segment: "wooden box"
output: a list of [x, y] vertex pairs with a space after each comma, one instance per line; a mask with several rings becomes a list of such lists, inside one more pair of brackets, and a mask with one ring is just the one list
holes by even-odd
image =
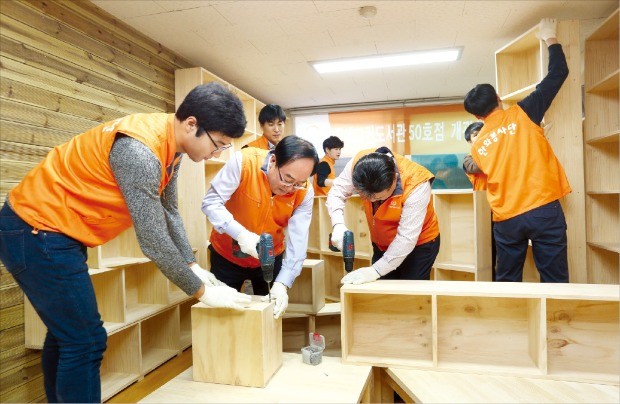
[[253, 301], [249, 307], [242, 310], [212, 308], [200, 302], [192, 307], [193, 379], [196, 381], [254, 387], [264, 387], [282, 364], [282, 319], [275, 320], [273, 316], [274, 303], [268, 303]]
[[287, 312], [294, 313], [300, 313], [315, 314], [325, 305], [324, 261], [320, 260], [316, 260], [306, 259], [303, 264], [301, 272], [288, 292], [289, 302]]

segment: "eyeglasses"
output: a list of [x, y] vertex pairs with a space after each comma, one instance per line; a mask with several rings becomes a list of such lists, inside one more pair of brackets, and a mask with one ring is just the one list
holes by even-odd
[[276, 166], [277, 169], [279, 174], [280, 180], [282, 185], [286, 187], [291, 187], [296, 190], [301, 190], [306, 188], [307, 186], [307, 180], [302, 183], [290, 183], [285, 181], [282, 176], [279, 167]]
[[222, 146], [218, 146], [209, 133], [204, 127], [200, 127], [207, 135], [215, 147], [215, 148], [212, 153], [217, 153], [228, 149], [233, 146], [231, 145], [233, 144], [229, 144]]

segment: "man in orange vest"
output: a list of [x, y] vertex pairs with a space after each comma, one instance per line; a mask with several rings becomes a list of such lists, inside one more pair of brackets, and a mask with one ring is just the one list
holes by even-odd
[[258, 118], [262, 132], [262, 136], [243, 147], [253, 147], [267, 150], [271, 150], [283, 139], [285, 126], [286, 116], [283, 110], [279, 105], [273, 104], [269, 104], [261, 109]]
[[44, 344], [42, 358], [45, 391], [49, 402], [101, 402], [100, 364], [106, 347], [107, 334], [100, 316], [87, 265], [87, 248], [100, 245], [112, 239], [133, 224], [142, 250], [168, 278], [188, 294], [211, 306], [239, 308], [251, 299], [222, 284], [211, 274], [197, 265], [177, 209], [176, 184], [181, 157], [186, 153], [191, 160], [201, 163], [229, 147], [231, 140], [243, 135], [246, 122], [241, 101], [221, 85], [213, 83], [196, 87], [187, 96], [175, 114], [157, 113], [132, 115], [99, 125], [57, 147], [12, 190], [0, 213], [0, 258], [30, 301], [48, 330]]
[[[317, 152], [311, 143], [292, 134], [286, 137], [271, 151], [249, 147], [235, 153], [213, 180], [210, 188], [203, 200], [202, 209], [214, 227], [210, 239], [210, 256], [212, 272], [220, 280], [236, 290], [240, 289], [245, 280], [251, 280], [254, 295], [267, 295], [268, 287], [263, 278], [257, 251], [260, 234], [267, 233], [272, 236], [275, 250], [274, 281], [270, 291], [275, 300], [274, 317], [279, 318], [288, 306], [288, 290], [300, 273], [306, 254], [310, 222], [312, 217], [313, 191], [307, 180], [315, 172], [318, 161]], [[250, 256], [243, 258], [233, 253], [233, 240], [237, 241], [241, 251]], [[288, 233], [285, 247], [285, 228]]]
[[344, 142], [336, 136], [331, 136], [323, 141], [323, 149], [325, 154], [318, 166], [316, 174], [314, 176], [313, 186], [314, 188], [315, 196], [326, 196], [333, 183], [333, 180], [336, 178], [334, 164], [340, 157], [342, 148], [344, 147]]
[[363, 199], [364, 208], [370, 231], [373, 248], [372, 266], [358, 269], [344, 276], [340, 282], [356, 284], [370, 282], [380, 279], [398, 279], [429, 280], [432, 266], [439, 251], [440, 242], [438, 221], [434, 209], [431, 194], [431, 184], [434, 178], [432, 173], [422, 166], [398, 154], [393, 154], [386, 146], [375, 150], [365, 150], [358, 153], [345, 167], [343, 171], [336, 179], [327, 197], [326, 205], [333, 226], [331, 242], [342, 251], [344, 233], [347, 229], [344, 223], [344, 208], [346, 199], [356, 190]]
[[546, 111], [568, 76], [568, 68], [563, 50], [556, 37], [556, 20], [543, 18], [539, 27], [539, 36], [546, 42], [549, 52], [548, 75], [537, 85], [536, 90], [516, 105], [504, 110], [498, 95], [490, 84], [480, 84], [466, 94], [464, 105], [466, 110], [485, 123], [472, 146], [471, 153], [464, 162], [464, 167], [468, 173], [483, 173], [487, 175], [488, 188], [487, 195], [493, 214], [495, 239], [497, 250], [496, 281], [522, 282], [523, 267], [530, 238], [534, 258], [542, 282], [568, 282], [566, 221], [559, 199], [572, 191], [563, 168], [554, 153], [540, 125]]

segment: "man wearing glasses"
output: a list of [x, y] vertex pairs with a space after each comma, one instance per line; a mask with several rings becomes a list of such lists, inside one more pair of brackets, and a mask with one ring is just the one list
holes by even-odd
[[[315, 173], [318, 162], [317, 152], [311, 143], [292, 134], [281, 140], [273, 150], [269, 151], [252, 147], [242, 149], [234, 154], [211, 182], [211, 186], [202, 203], [202, 210], [214, 227], [210, 239], [210, 253], [211, 271], [219, 280], [239, 291], [245, 280], [250, 280], [255, 295], [267, 295], [269, 290], [262, 276], [256, 248], [261, 233], [269, 233], [273, 238], [276, 257], [274, 269], [274, 282], [270, 293], [276, 299], [274, 315], [278, 319], [288, 307], [288, 290], [300, 272], [306, 255], [308, 235], [311, 218], [314, 192], [308, 185], [308, 178]], [[232, 249], [233, 239], [237, 241], [242, 252], [251, 256], [246, 258], [235, 257]], [[288, 227], [288, 236], [285, 248], [284, 230]]]

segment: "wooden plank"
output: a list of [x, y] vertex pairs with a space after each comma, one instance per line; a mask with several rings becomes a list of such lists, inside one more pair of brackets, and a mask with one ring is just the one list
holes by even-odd
[[24, 307], [22, 303], [18, 305], [12, 306], [4, 309], [0, 309], [0, 330], [4, 330], [10, 328], [20, 325], [24, 323]]
[[18, 160], [25, 162], [38, 163], [48, 154], [51, 148], [12, 142], [0, 141], [0, 159], [7, 160]]
[[0, 358], [3, 361], [0, 361], [0, 365], [4, 366], [4, 360], [12, 354], [6, 353], [21, 346], [23, 349], [24, 339], [24, 328], [20, 326], [10, 328], [0, 331]]
[[15, 389], [13, 389], [4, 394], [0, 394], [0, 402], [7, 403], [21, 403], [39, 401], [45, 398], [45, 394], [42, 375], [39, 377], [33, 378], [27, 383]]
[[15, 182], [19, 182], [30, 170], [36, 166], [36, 163], [0, 159], [0, 174], [4, 181]]
[[0, 396], [4, 396], [8, 391], [19, 388], [30, 381], [39, 377], [40, 374], [41, 360], [40, 356], [35, 358], [9, 370], [0, 373]]
[[21, 289], [18, 285], [0, 286], [0, 309], [4, 309], [18, 305], [23, 303], [23, 293]]
[[3, 373], [29, 362], [41, 357], [41, 351], [28, 349], [23, 345], [23, 327], [13, 327], [16, 329], [20, 329], [22, 332], [22, 338], [21, 345], [14, 348], [5, 350], [3, 349], [0, 355], [0, 373]]
[[0, 120], [0, 132], [2, 135], [2, 140], [17, 143], [46, 147], [50, 148], [69, 141], [76, 133], [66, 131], [51, 129], [2, 120]]

